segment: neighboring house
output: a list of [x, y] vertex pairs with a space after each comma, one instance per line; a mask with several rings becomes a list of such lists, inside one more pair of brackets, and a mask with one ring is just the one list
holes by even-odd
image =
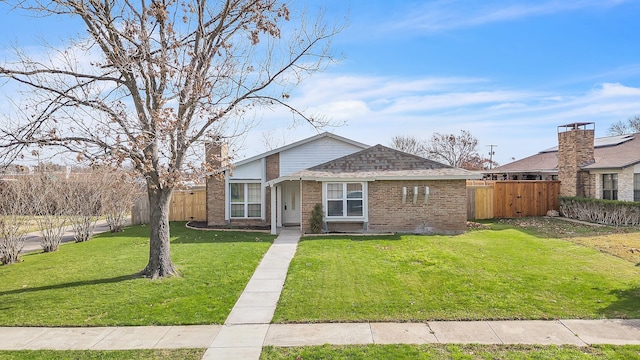
[[[379, 145], [373, 147], [329, 133], [323, 133], [236, 163], [228, 168], [219, 163], [225, 171], [207, 180], [207, 221], [209, 226], [268, 226], [274, 234], [280, 226], [299, 226], [303, 232], [310, 232], [309, 222], [313, 206], [321, 203], [323, 210], [323, 230], [327, 232], [378, 232], [461, 233], [466, 230], [466, 180], [481, 178], [477, 173], [455, 168]], [[225, 147], [210, 145], [207, 152], [208, 161], [219, 161], [226, 156]]]
[[558, 126], [558, 146], [542, 151], [535, 155], [492, 169], [490, 174], [499, 179], [516, 180], [561, 180], [561, 196], [576, 196], [629, 201], [640, 201], [640, 133], [634, 134], [594, 138], [595, 123], [574, 123]]

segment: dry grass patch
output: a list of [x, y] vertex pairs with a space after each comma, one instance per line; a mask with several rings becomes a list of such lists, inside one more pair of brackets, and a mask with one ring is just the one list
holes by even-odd
[[624, 234], [619, 234], [603, 235], [588, 237], [578, 237], [569, 239], [574, 243], [597, 249], [601, 251], [621, 258], [640, 266], [640, 233], [628, 233]]

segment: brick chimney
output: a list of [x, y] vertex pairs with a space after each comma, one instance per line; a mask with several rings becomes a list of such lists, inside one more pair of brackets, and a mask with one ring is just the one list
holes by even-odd
[[218, 141], [213, 142], [205, 144], [205, 154], [206, 162], [216, 171], [227, 166], [229, 161], [228, 144]]
[[219, 172], [228, 166], [229, 162], [228, 145], [220, 141], [215, 141], [205, 144], [205, 159], [213, 174], [206, 179], [206, 210], [207, 224], [211, 226], [216, 225], [226, 225], [225, 214], [225, 180], [224, 173]]
[[588, 123], [575, 123], [558, 126], [558, 178], [561, 182], [560, 196], [579, 196], [581, 197], [590, 196], [592, 191], [591, 181], [591, 177], [587, 171], [582, 171], [580, 167], [594, 162], [594, 149], [595, 123], [590, 122]]

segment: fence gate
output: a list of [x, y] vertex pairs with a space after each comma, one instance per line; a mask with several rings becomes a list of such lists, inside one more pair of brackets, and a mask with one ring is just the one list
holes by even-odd
[[543, 216], [550, 210], [559, 210], [559, 199], [560, 181], [494, 181], [479, 185], [467, 184], [468, 219], [511, 218], [533, 216]]

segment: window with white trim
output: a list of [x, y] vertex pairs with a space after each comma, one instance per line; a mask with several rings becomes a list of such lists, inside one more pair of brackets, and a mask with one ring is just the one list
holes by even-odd
[[618, 174], [603, 174], [602, 177], [603, 184], [602, 199], [614, 200], [618, 200]]
[[230, 218], [261, 218], [261, 201], [262, 197], [261, 190], [261, 183], [230, 183]]
[[327, 218], [347, 217], [364, 217], [364, 183], [326, 183], [326, 200]]
[[636, 173], [635, 175], [634, 173], [634, 201], [639, 202], [640, 202], [640, 174]]

